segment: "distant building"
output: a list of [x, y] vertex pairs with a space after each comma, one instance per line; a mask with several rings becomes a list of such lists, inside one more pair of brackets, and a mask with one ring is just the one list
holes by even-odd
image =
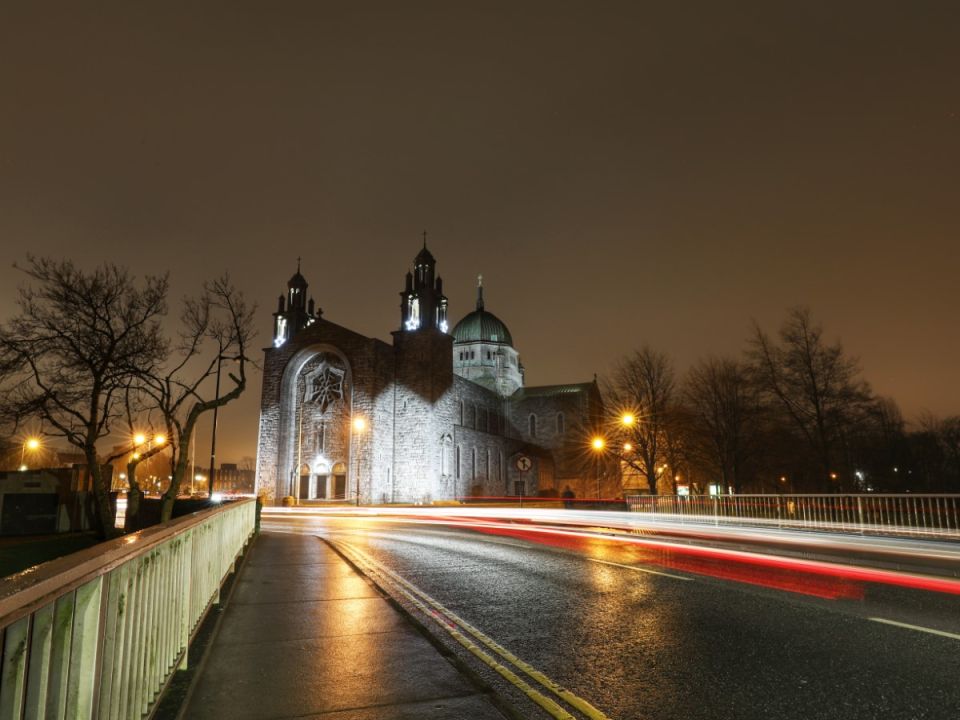
[[215, 492], [248, 494], [254, 492], [255, 482], [255, 472], [251, 469], [240, 469], [237, 464], [229, 463], [222, 463], [215, 475], [214, 488]]
[[298, 266], [274, 312], [273, 345], [265, 351], [257, 465], [257, 485], [273, 494], [276, 502], [288, 495], [304, 500], [353, 500], [358, 496], [362, 503], [427, 502], [470, 496], [560, 495], [568, 487], [579, 497], [595, 495], [595, 477], [590, 459], [584, 457], [588, 427], [596, 427], [603, 412], [596, 381], [541, 387], [525, 387], [523, 366], [508, 326], [486, 308], [482, 284], [478, 283], [477, 306], [449, 331], [448, 306], [434, 258], [424, 243], [400, 293], [400, 323], [391, 345], [328, 321], [307, 293], [308, 285]]
[[[83, 465], [76, 465], [71, 468], [53, 468], [8, 472], [0, 472], [0, 535], [42, 534], [96, 529], [96, 518], [92, 481]], [[110, 466], [104, 466], [104, 473], [110, 475]]]

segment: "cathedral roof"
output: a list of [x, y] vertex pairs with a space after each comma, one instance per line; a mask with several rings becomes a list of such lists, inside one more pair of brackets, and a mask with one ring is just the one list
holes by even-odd
[[453, 329], [454, 343], [481, 342], [492, 342], [501, 343], [513, 346], [511, 334], [505, 324], [493, 314], [485, 310], [482, 280], [482, 274], [478, 278], [476, 310], [464, 317]]
[[454, 328], [452, 332], [455, 343], [486, 342], [504, 343], [513, 346], [512, 337], [509, 330], [505, 324], [493, 314], [485, 310], [481, 307], [465, 316]]
[[516, 390], [516, 396], [521, 398], [540, 397], [554, 397], [581, 393], [590, 392], [595, 383], [588, 382], [581, 383], [558, 385], [524, 387]]

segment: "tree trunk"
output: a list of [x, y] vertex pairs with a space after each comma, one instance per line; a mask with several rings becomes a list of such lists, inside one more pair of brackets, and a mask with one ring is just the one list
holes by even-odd
[[123, 533], [115, 527], [115, 515], [110, 503], [109, 488], [105, 486], [103, 472], [96, 454], [95, 447], [89, 446], [84, 449], [88, 470], [92, 480], [99, 534], [102, 539], [111, 539]]
[[174, 505], [184, 476], [186, 472], [190, 453], [190, 444], [189, 440], [196, 418], [191, 418], [183, 429], [182, 434], [178, 437], [176, 462], [174, 466], [170, 483], [161, 500], [161, 509], [160, 522], [168, 522], [171, 518]]
[[127, 503], [124, 528], [125, 532], [132, 532], [137, 524], [140, 508], [140, 504], [143, 494], [136, 479], [136, 473], [137, 463], [127, 463], [127, 474], [128, 484]]

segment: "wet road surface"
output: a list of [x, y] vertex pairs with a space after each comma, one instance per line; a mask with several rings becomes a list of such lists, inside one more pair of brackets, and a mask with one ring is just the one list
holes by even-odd
[[[808, 574], [771, 565], [757, 565], [573, 533], [550, 535], [523, 528], [477, 528], [322, 516], [265, 520], [267, 528], [315, 534], [348, 548], [392, 571], [517, 656], [612, 718], [925, 718], [949, 720], [960, 717], [960, 595], [863, 582], [847, 575]], [[514, 697], [521, 715], [543, 717], [537, 707]], [[494, 685], [501, 680], [481, 666], [477, 671]]]

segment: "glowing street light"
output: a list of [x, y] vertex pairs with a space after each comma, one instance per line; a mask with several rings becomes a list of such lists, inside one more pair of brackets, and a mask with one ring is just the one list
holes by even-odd
[[25, 472], [28, 468], [24, 461], [24, 455], [27, 450], [33, 452], [39, 449], [41, 445], [40, 440], [35, 437], [28, 437], [23, 444], [21, 448], [21, 454], [19, 470]]
[[631, 413], [624, 413], [620, 419], [622, 425], [626, 427], [631, 427], [635, 424], [636, 420], [635, 416]]
[[135, 434], [133, 439], [136, 446], [143, 445], [147, 439], [144, 433], [139, 433]]
[[158, 445], [163, 445], [166, 443], [166, 439], [165, 435], [161, 434], [159, 434], [154, 436], [154, 442]]
[[596, 454], [596, 485], [597, 489], [596, 494], [597, 499], [599, 499], [601, 495], [600, 480], [600, 459], [604, 449], [606, 446], [606, 442], [603, 437], [595, 436], [591, 442], [591, 446]]

